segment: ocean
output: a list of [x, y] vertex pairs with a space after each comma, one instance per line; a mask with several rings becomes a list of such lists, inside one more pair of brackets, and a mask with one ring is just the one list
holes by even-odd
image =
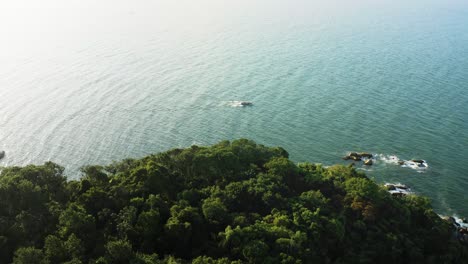
[[[80, 167], [89, 164], [104, 164], [130, 157], [136, 158], [178, 147], [213, 144], [225, 139], [250, 138], [261, 144], [285, 147], [294, 162], [309, 161], [327, 166], [338, 163], [349, 164], [340, 158], [352, 151], [366, 151], [376, 155], [374, 166], [367, 167], [357, 164], [357, 169], [364, 171], [379, 183], [400, 183], [408, 185], [415, 193], [429, 196], [437, 213], [468, 217], [468, 91], [468, 2], [452, 0], [428, 1], [334, 1], [316, 0], [201, 1], [55, 0], [30, 1], [22, 0], [5, 0], [0, 8], [0, 149], [7, 153], [0, 166], [39, 164], [50, 160], [62, 165], [71, 179], [80, 177]], [[424, 169], [411, 164], [400, 166], [396, 160], [424, 159], [428, 165]], [[239, 107], [237, 101], [251, 101], [253, 106]]]

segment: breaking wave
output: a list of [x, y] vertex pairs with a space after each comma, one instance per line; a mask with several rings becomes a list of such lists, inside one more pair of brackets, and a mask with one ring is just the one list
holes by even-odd
[[396, 155], [377, 154], [375, 155], [374, 155], [376, 159], [383, 162], [387, 164], [398, 165], [404, 168], [408, 168], [413, 169], [421, 173], [425, 171], [429, 166], [426, 160], [417, 160], [413, 159], [409, 160], [405, 160], [400, 158]]
[[403, 184], [399, 183], [385, 183], [384, 186], [388, 188], [388, 192], [392, 194], [396, 194], [394, 193], [407, 195], [410, 194], [414, 194], [414, 193], [411, 189], [411, 188]]

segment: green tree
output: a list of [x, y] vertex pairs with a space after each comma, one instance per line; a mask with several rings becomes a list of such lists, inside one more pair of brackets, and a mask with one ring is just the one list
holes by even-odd
[[208, 198], [203, 201], [202, 209], [204, 217], [208, 220], [209, 223], [216, 224], [220, 224], [224, 223], [228, 216], [228, 211], [226, 207], [219, 198]]
[[44, 260], [44, 256], [41, 250], [33, 247], [24, 247], [17, 250], [16, 249], [15, 255], [13, 261], [14, 264], [42, 264]]
[[107, 253], [107, 257], [110, 263], [121, 264], [125, 264], [131, 262], [129, 261], [133, 259], [133, 253], [131, 244], [126, 240], [118, 240], [114, 241], [111, 241], [107, 243], [105, 247]]
[[209, 147], [194, 146], [184, 149], [175, 149], [138, 159], [128, 159], [105, 166], [85, 166], [81, 178], [67, 181], [60, 166], [50, 162], [40, 166], [10, 167], [0, 169], [0, 263], [88, 263], [97, 264], [126, 263], [136, 264], [163, 263], [295, 263], [467, 263], [468, 249], [459, 230], [434, 212], [428, 199], [414, 195], [394, 197], [383, 188], [352, 167], [339, 165], [328, 167], [310, 163], [294, 164], [284, 149], [267, 147], [246, 139], [224, 141]]

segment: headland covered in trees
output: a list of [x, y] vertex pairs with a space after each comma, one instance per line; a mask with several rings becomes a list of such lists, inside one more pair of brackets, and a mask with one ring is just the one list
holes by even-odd
[[176, 149], [138, 159], [128, 159], [106, 166], [89, 166], [82, 168], [83, 176], [78, 180], [66, 180], [63, 167], [51, 162], [45, 164], [3, 168], [0, 175], [0, 263], [259, 263], [468, 263], [468, 250], [453, 224], [441, 218], [432, 210], [428, 199], [414, 195], [393, 197], [384, 186], [380, 186], [352, 167], [339, 165], [328, 167], [310, 163], [295, 164], [288, 159], [288, 153], [280, 147], [266, 147], [242, 138], [231, 142], [224, 141], [209, 147], [192, 146], [186, 149]]

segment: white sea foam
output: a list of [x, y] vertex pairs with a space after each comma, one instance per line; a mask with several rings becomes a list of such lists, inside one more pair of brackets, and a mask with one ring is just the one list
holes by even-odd
[[[462, 220], [459, 216], [455, 215], [450, 216], [455, 220], [454, 226], [458, 227], [456, 228], [460, 227], [464, 228], [468, 228], [468, 223], [464, 223], [463, 218]], [[449, 216], [445, 215], [438, 214], [440, 218], [445, 219], [449, 218]]]
[[369, 166], [364, 166], [356, 168], [357, 170], [361, 171], [370, 172], [375, 171]]
[[395, 193], [399, 193], [407, 195], [409, 194], [413, 194], [412, 189], [407, 186], [403, 184], [399, 183], [385, 183], [384, 186], [393, 186], [396, 188], [393, 190], [389, 190], [389, 193], [393, 194]]
[[401, 159], [396, 155], [376, 154], [375, 157], [378, 160], [388, 164], [399, 165], [404, 168], [408, 168], [413, 169], [419, 172], [423, 172], [429, 167], [428, 163], [424, 160], [422, 160], [423, 162], [422, 163], [416, 162], [412, 160], [405, 160]]
[[459, 226], [464, 228], [468, 228], [468, 223], [464, 223], [462, 219], [455, 215], [453, 217], [455, 220], [458, 225], [459, 223]]
[[429, 167], [426, 161], [423, 161], [422, 163], [411, 161], [413, 160], [408, 160], [403, 162], [405, 163], [401, 166], [403, 167], [410, 168], [416, 170], [421, 173]]
[[392, 164], [398, 164], [399, 159], [398, 156], [394, 155], [377, 154], [375, 155], [376, 159], [377, 159], [385, 163]]

